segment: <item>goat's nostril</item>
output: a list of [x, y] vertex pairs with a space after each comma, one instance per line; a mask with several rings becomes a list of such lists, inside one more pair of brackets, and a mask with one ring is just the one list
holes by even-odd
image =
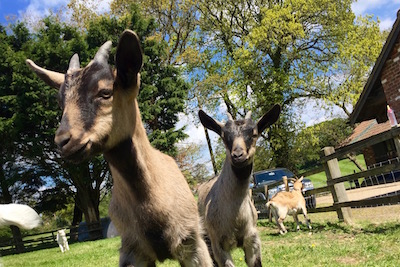
[[232, 158], [238, 159], [242, 157], [243, 155], [243, 151], [234, 151], [232, 155], [234, 157]]
[[68, 133], [59, 133], [61, 134], [56, 134], [55, 138], [55, 142], [57, 146], [61, 149], [62, 148], [70, 141], [71, 137], [72, 136]]

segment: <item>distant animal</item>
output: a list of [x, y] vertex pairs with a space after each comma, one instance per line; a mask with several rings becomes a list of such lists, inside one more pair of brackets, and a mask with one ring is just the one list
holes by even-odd
[[55, 136], [55, 141], [63, 157], [73, 162], [80, 162], [102, 152], [109, 164], [113, 179], [113, 189], [109, 212], [112, 221], [121, 237], [120, 266], [155, 266], [156, 261], [163, 261], [167, 259], [177, 259], [182, 266], [212, 266], [212, 261], [204, 241], [196, 201], [184, 177], [173, 158], [162, 153], [151, 146], [140, 115], [138, 99], [140, 84], [140, 72], [143, 62], [143, 56], [139, 38], [133, 31], [125, 30], [120, 37], [116, 51], [115, 62], [115, 70], [107, 63], [112, 45], [110, 40], [100, 47], [92, 61], [81, 69], [77, 53], [72, 57], [66, 74], [50, 71], [38, 66], [31, 60], [27, 60], [27, 64], [37, 75], [51, 86], [59, 89], [59, 102], [63, 113], [60, 124]]
[[57, 233], [56, 240], [60, 248], [62, 253], [66, 252], [65, 251], [69, 250], [69, 247], [65, 231], [65, 229], [61, 229], [57, 231]]
[[289, 192], [283, 191], [279, 192], [272, 197], [270, 201], [267, 202], [266, 206], [271, 212], [275, 219], [277, 225], [279, 229], [280, 234], [286, 234], [287, 232], [283, 222], [288, 214], [293, 216], [294, 220], [296, 223], [296, 229], [300, 230], [298, 217], [297, 214], [299, 213], [303, 213], [307, 226], [311, 230], [312, 228], [310, 224], [310, 221], [307, 215], [306, 202], [302, 193], [303, 184], [302, 183], [303, 177], [295, 180], [293, 184], [293, 190]]
[[278, 118], [281, 110], [279, 105], [276, 105], [255, 123], [251, 118], [251, 112], [247, 113], [244, 119], [234, 120], [229, 113], [227, 123], [219, 122], [210, 117], [203, 111], [199, 110], [199, 117], [203, 126], [217, 133], [223, 140], [226, 150], [226, 158], [219, 176], [201, 185], [198, 189], [199, 196], [198, 201], [199, 211], [204, 220], [206, 231], [211, 244], [213, 258], [220, 267], [225, 266], [230, 267], [234, 265], [230, 252], [235, 246], [243, 248], [247, 265], [252, 267], [261, 266], [261, 242], [256, 228], [257, 218], [257, 213], [249, 193], [250, 176], [252, 172], [257, 140], [264, 130], [275, 122]]
[[28, 206], [23, 204], [16, 204], [0, 204], [0, 226], [6, 226], [13, 225], [23, 229], [29, 230], [37, 227], [42, 225], [42, 220], [35, 210]]

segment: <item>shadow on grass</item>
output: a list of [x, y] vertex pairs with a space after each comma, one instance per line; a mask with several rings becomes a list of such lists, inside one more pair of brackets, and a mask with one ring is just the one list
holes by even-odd
[[[315, 223], [311, 222], [312, 230], [310, 230], [314, 233], [330, 232], [335, 233], [357, 234], [361, 233], [378, 234], [390, 234], [396, 232], [400, 232], [400, 222], [394, 222], [378, 224], [369, 224], [361, 226], [353, 225], [349, 225], [342, 222], [335, 222]], [[277, 231], [277, 226], [274, 221], [270, 222], [270, 221], [266, 219], [264, 220], [259, 220], [257, 225], [260, 227], [264, 227], [269, 228], [272, 232], [268, 234], [274, 236], [279, 234]], [[293, 222], [284, 222], [285, 225], [288, 231], [296, 231], [296, 224]], [[303, 222], [300, 226], [302, 231], [308, 231], [308, 230]]]

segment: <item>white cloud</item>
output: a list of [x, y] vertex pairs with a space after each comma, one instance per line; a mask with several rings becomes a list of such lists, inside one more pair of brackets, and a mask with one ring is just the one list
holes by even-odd
[[386, 30], [391, 29], [395, 20], [391, 18], [384, 18], [386, 19], [381, 19], [380, 22], [379, 26], [381, 30]]
[[[37, 17], [41, 18], [50, 15], [50, 10], [56, 10], [62, 7], [66, 7], [70, 0], [30, 0], [25, 10], [18, 10], [19, 17], [23, 17], [24, 15], [28, 15], [31, 17]], [[98, 0], [96, 3], [96, 12], [100, 13], [104, 13], [110, 11], [110, 4], [111, 0]]]
[[397, 15], [397, 11], [400, 7], [400, 0], [359, 0], [351, 5], [353, 12], [357, 15], [372, 15], [379, 18], [380, 22], [379, 26], [381, 30], [386, 30], [391, 28], [395, 20]]
[[358, 0], [358, 1], [352, 4], [352, 8], [353, 12], [357, 15], [363, 15], [367, 10], [370, 11], [377, 8], [381, 7], [383, 5], [389, 4], [387, 3], [393, 1], [385, 0]]
[[310, 99], [298, 99], [293, 103], [293, 107], [296, 113], [300, 115], [300, 120], [308, 127], [320, 123], [324, 121], [329, 120], [340, 117], [344, 118], [346, 115], [343, 110], [336, 106], [327, 104], [324, 100]]
[[19, 16], [23, 16], [24, 14], [28, 14], [29, 16], [36, 17], [43, 17], [49, 15], [49, 10], [52, 10], [60, 7], [67, 4], [69, 0], [31, 0], [29, 4], [26, 8], [25, 10], [18, 10]]

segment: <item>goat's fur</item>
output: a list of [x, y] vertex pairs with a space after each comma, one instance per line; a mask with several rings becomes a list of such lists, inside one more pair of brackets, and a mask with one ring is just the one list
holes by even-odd
[[62, 253], [70, 249], [69, 248], [67, 237], [65, 231], [65, 229], [61, 229], [57, 231], [57, 233], [56, 240], [59, 246]]
[[302, 183], [303, 177], [302, 177], [294, 181], [293, 190], [289, 192], [283, 191], [279, 192], [272, 197], [271, 200], [267, 202], [266, 206], [272, 213], [279, 229], [280, 234], [284, 234], [288, 232], [287, 231], [283, 223], [283, 222], [288, 214], [293, 216], [294, 220], [296, 223], [296, 229], [300, 230], [298, 217], [297, 214], [301, 212], [304, 216], [307, 226], [310, 230], [312, 229], [307, 215], [306, 202], [302, 193], [303, 184]]
[[0, 204], [0, 226], [7, 226], [12, 225], [16, 226], [20, 228], [29, 230], [37, 227], [42, 225], [42, 220], [35, 210], [30, 207], [26, 205], [20, 204]]
[[178, 260], [182, 266], [212, 266], [212, 261], [202, 235], [196, 202], [185, 179], [174, 160], [151, 146], [141, 119], [137, 98], [140, 85], [140, 71], [143, 59], [139, 38], [134, 32], [127, 30], [120, 37], [116, 53], [116, 70], [112, 69], [107, 62], [112, 43], [108, 41], [100, 48], [92, 61], [85, 68], [80, 68], [79, 59], [76, 53], [71, 59], [66, 75], [44, 69], [35, 65], [30, 59], [27, 63], [37, 75], [50, 85], [59, 88], [59, 99], [63, 114], [60, 125], [56, 133], [55, 140], [63, 157], [71, 161], [80, 161], [99, 153], [103, 153], [110, 166], [113, 178], [113, 189], [109, 212], [111, 218], [121, 237], [122, 245], [120, 252], [120, 266], [155, 266], [156, 261], [162, 261], [168, 258]]
[[204, 126], [220, 135], [224, 142], [226, 149], [226, 158], [221, 172], [219, 176], [200, 186], [198, 190], [199, 194], [199, 211], [204, 220], [206, 230], [211, 243], [212, 253], [214, 259], [219, 266], [234, 266], [230, 253], [235, 246], [242, 247], [245, 253], [245, 259], [248, 266], [261, 266], [261, 242], [256, 228], [257, 216], [256, 210], [249, 194], [249, 190], [250, 176], [252, 171], [256, 142], [262, 131], [272, 124], [278, 119], [280, 112], [280, 106], [276, 105], [255, 124], [251, 119], [251, 113], [247, 114], [244, 120], [233, 120], [231, 116], [225, 125], [214, 120], [202, 111], [198, 112], [201, 121]]

